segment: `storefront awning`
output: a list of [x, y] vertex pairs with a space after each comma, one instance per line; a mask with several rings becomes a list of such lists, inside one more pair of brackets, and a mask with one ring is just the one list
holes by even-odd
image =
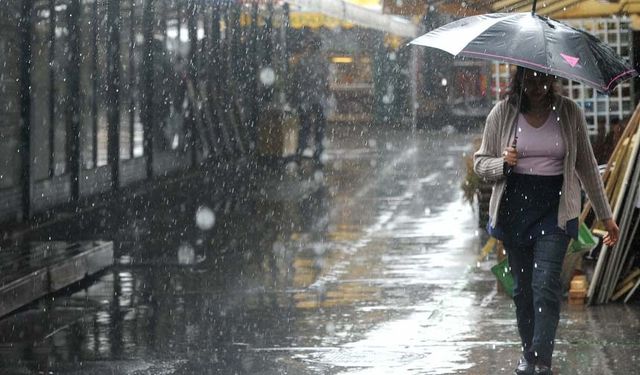
[[412, 38], [418, 36], [418, 29], [416, 25], [409, 20], [401, 17], [383, 14], [379, 11], [341, 0], [287, 0], [288, 3], [299, 8], [291, 11], [298, 11], [320, 13], [330, 17], [358, 25], [364, 27], [383, 31], [394, 35], [408, 38]]

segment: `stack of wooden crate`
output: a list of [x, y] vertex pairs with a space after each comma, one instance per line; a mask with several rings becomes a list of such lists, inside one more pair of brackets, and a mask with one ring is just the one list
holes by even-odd
[[568, 303], [571, 305], [584, 305], [587, 294], [588, 284], [587, 280], [586, 275], [577, 275], [572, 278], [570, 283], [570, 287], [568, 295]]

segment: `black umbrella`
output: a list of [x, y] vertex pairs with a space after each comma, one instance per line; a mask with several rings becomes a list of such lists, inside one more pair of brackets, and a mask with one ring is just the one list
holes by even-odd
[[455, 21], [414, 39], [411, 44], [426, 46], [443, 50], [453, 55], [506, 62], [583, 83], [602, 92], [610, 93], [618, 83], [639, 74], [611, 48], [592, 35], [547, 17], [535, 14], [535, 4], [534, 11], [522, 13], [498, 13], [472, 16]]

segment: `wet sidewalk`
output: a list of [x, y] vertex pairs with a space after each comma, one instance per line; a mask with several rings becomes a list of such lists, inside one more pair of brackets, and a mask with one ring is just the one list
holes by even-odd
[[[105, 212], [98, 211], [78, 221], [58, 224], [29, 235], [36, 240], [53, 234], [66, 240], [113, 240], [117, 266], [83, 283], [0, 320], [0, 374], [511, 374], [519, 351], [513, 308], [508, 297], [496, 291], [495, 279], [489, 270], [494, 261], [476, 262], [484, 239], [471, 206], [462, 200], [460, 185], [465, 172], [462, 158], [475, 135], [441, 131], [412, 134], [405, 130], [383, 131], [344, 127], [330, 131], [326, 166], [323, 171], [304, 170], [301, 177], [293, 170], [240, 186], [216, 181], [177, 188], [171, 195], [156, 196]], [[640, 363], [640, 307], [636, 304], [564, 309], [559, 329], [555, 365], [556, 374], [631, 374]]]

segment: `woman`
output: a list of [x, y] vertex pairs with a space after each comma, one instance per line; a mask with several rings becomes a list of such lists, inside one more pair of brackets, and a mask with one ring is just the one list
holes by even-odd
[[518, 67], [512, 80], [507, 99], [499, 101], [488, 115], [480, 148], [474, 155], [474, 170], [480, 177], [495, 181], [489, 209], [490, 218], [488, 228], [490, 234], [503, 241], [514, 280], [513, 298], [516, 306], [517, 325], [522, 342], [522, 355], [515, 370], [516, 374], [552, 374], [551, 365], [555, 335], [559, 317], [562, 290], [560, 275], [567, 246], [571, 238], [578, 238], [578, 219], [581, 209], [581, 182], [589, 198], [598, 219], [602, 220], [607, 231], [603, 242], [609, 246], [614, 245], [619, 237], [619, 230], [612, 216], [588, 136], [583, 111], [571, 100], [557, 94], [554, 89], [554, 77], [524, 68]]

